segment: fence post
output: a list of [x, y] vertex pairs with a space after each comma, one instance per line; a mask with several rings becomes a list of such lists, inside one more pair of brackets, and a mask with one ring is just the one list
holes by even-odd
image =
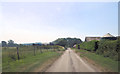
[[33, 44], [34, 50], [34, 57], [35, 55], [35, 44]]
[[19, 54], [19, 50], [17, 46], [17, 51], [18, 61], [20, 59]]
[[40, 47], [40, 53], [42, 53], [42, 49]]
[[34, 57], [35, 55], [35, 45], [34, 47]]

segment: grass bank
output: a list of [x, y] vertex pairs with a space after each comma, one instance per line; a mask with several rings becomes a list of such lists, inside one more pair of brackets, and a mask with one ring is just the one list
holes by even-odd
[[76, 53], [80, 53], [80, 56], [84, 58], [87, 58], [95, 62], [97, 65], [101, 66], [104, 70], [105, 71], [118, 72], [119, 71], [118, 68], [118, 61], [113, 61], [115, 60], [105, 57], [104, 57], [95, 53], [90, 52], [85, 50], [79, 49], [81, 50], [75, 49]]
[[3, 61], [2, 71], [5, 72], [33, 72], [35, 69], [40, 67], [41, 65], [42, 67], [42, 63], [43, 64], [49, 60], [55, 58], [59, 57], [62, 53], [54, 52], [48, 51], [50, 52], [45, 52], [35, 56], [30, 56], [26, 58], [14, 61], [10, 62], [8, 61], [10, 60], [5, 60], [9, 62], [5, 62], [5, 64]]

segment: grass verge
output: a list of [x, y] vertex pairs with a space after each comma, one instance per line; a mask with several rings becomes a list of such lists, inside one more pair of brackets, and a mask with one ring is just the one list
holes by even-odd
[[117, 72], [118, 72], [118, 61], [115, 61], [109, 58], [104, 57], [100, 55], [98, 55], [95, 53], [90, 52], [85, 50], [80, 49], [80, 50], [75, 49], [76, 53], [80, 53], [80, 56], [84, 58], [86, 57], [91, 60], [93, 61], [104, 69], [104, 71]]
[[3, 63], [3, 67], [2, 71], [5, 72], [34, 72], [34, 69], [38, 68], [47, 61], [53, 58], [58, 57], [62, 54], [61, 53], [53, 52], [44, 52], [44, 53], [34, 56], [30, 56], [24, 59], [13, 61], [14, 62], [9, 62]]

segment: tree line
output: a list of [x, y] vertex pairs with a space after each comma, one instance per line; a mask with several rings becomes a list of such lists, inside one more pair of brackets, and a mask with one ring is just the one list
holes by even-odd
[[68, 47], [72, 47], [76, 44], [78, 44], [82, 43], [82, 40], [78, 38], [59, 38], [54, 41], [49, 44], [64, 46], [63, 47], [67, 48]]
[[3, 48], [4, 47], [15, 47], [19, 44], [14, 43], [14, 41], [12, 40], [8, 40], [8, 42], [4, 41], [1, 42]]

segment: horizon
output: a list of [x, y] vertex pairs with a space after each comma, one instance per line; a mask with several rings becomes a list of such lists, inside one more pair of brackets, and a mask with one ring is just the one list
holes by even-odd
[[0, 30], [2, 33], [0, 34], [1, 40], [2, 41], [7, 41], [11, 39], [12, 40], [16, 43], [31, 43], [35, 42], [48, 43], [57, 39], [58, 38], [65, 38], [69, 37], [74, 38], [80, 38], [83, 42], [85, 39], [85, 37], [90, 36], [95, 36], [100, 37], [108, 33], [112, 34], [113, 36], [117, 36], [118, 34], [118, 3], [116, 2], [69, 2], [44, 2], [3, 2], [2, 4], [1, 2], [2, 11], [0, 14], [2, 17], [2, 21], [0, 25], [1, 26]]
[[[38, 43], [47, 44], [53, 41], [47, 42], [42, 42], [36, 41], [38, 42], [30, 42], [18, 43], [16, 44], [25, 44]], [[87, 36], [84, 38], [89, 37], [103, 37], [101, 36]], [[77, 38], [75, 37], [65, 37], [68, 38]], [[80, 38], [78, 39], [81, 39], [83, 41], [85, 41], [85, 39], [83, 40]], [[58, 39], [60, 38], [55, 39], [54, 41]], [[118, 35], [114, 37], [120, 36]], [[9, 40], [5, 41], [8, 42], [8, 41]], [[12, 39], [8, 39], [11, 40], [12, 40]], [[2, 41], [4, 41], [3, 39]], [[14, 41], [15, 40], [13, 40], [13, 41]], [[15, 43], [16, 43], [16, 42], [15, 41]]]

